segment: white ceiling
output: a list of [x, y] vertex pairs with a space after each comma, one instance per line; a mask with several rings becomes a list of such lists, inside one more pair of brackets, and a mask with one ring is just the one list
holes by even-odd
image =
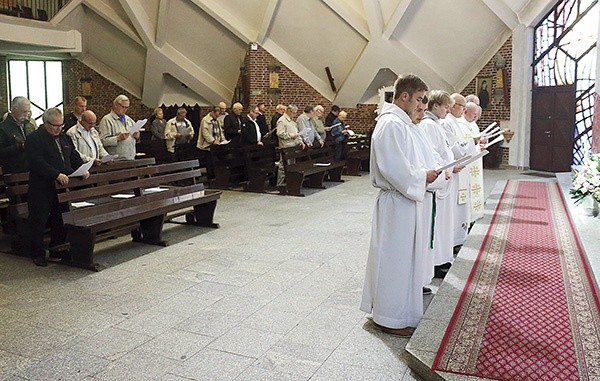
[[[530, 26], [546, 13], [556, 0], [226, 0], [72, 0], [51, 20], [51, 24], [0, 16], [0, 54], [40, 55], [74, 56], [122, 87], [141, 98], [149, 106], [174, 102], [180, 97], [188, 102], [195, 100], [204, 105], [231, 99], [248, 44], [256, 42], [328, 98], [340, 105], [351, 107], [358, 103], [376, 103], [377, 88], [388, 85], [398, 73], [413, 72], [424, 78], [431, 88], [442, 88], [450, 91], [461, 90], [472, 79], [519, 25]], [[330, 67], [338, 92], [332, 92], [324, 67]], [[29, 31], [16, 31], [15, 24]]]

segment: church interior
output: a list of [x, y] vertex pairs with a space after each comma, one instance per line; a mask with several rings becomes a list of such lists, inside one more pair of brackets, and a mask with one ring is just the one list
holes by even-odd
[[[302, 187], [303, 197], [204, 183], [207, 193], [219, 191], [212, 223], [196, 227], [182, 215], [168, 219], [162, 228], [165, 247], [135, 242], [130, 235], [108, 236], [93, 248], [97, 271], [55, 263], [40, 268], [13, 248], [6, 230], [0, 233], [0, 380], [291, 380], [399, 380], [600, 380], [600, 304], [596, 278], [600, 270], [598, 203], [600, 191], [600, 97], [596, 79], [600, 73], [599, 0], [315, 0], [0, 0], [0, 105], [3, 113], [10, 111], [12, 97], [23, 95], [31, 100], [31, 117], [41, 124], [44, 110], [56, 106], [69, 113], [72, 99], [82, 95], [99, 118], [110, 112], [114, 97], [124, 93], [131, 102], [126, 114], [135, 120], [150, 119], [158, 106], [174, 117], [177, 107], [185, 107], [196, 131], [202, 118], [221, 102], [247, 107], [264, 103], [269, 121], [277, 105], [322, 106], [327, 114], [335, 104], [347, 113], [346, 122], [359, 137], [371, 137], [378, 112], [393, 92], [394, 80], [403, 73], [415, 73], [432, 89], [480, 96], [480, 131], [495, 122], [505, 139], [489, 147], [483, 162], [484, 217], [475, 222], [448, 272], [428, 285], [433, 293], [423, 296], [425, 314], [410, 339], [381, 333], [369, 315], [359, 310], [369, 247], [373, 209], [378, 190], [371, 185], [368, 165], [361, 164], [358, 176], [344, 173], [338, 183], [329, 174], [316, 188]], [[580, 203], [572, 199], [575, 175], [595, 159], [597, 185]], [[561, 302], [516, 316], [517, 298], [530, 305], [550, 295]], [[3, 181], [1, 210], [3, 225], [11, 204]], [[538, 259], [510, 266], [508, 251]], [[556, 255], [556, 263], [537, 256], [545, 242]], [[553, 321], [546, 329], [538, 321]], [[542, 243], [531, 241], [539, 232]]]

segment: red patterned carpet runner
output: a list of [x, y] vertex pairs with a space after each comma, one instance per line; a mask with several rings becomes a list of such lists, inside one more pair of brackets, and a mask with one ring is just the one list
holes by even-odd
[[567, 210], [557, 182], [509, 181], [505, 188], [475, 263], [432, 366], [436, 370], [499, 380], [524, 381], [541, 381], [600, 380], [600, 312], [596, 285]]

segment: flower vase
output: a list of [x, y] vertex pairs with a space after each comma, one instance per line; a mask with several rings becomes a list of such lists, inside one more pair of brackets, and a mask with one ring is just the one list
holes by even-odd
[[581, 205], [583, 209], [583, 214], [594, 217], [598, 216], [600, 210], [599, 209], [599, 205], [597, 201], [592, 197], [585, 197], [582, 201]]

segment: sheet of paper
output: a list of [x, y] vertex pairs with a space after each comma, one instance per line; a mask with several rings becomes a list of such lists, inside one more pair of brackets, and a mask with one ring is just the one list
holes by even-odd
[[499, 127], [497, 127], [484, 134], [482, 134], [482, 137], [486, 137], [489, 138], [491, 136], [496, 136], [499, 131], [501, 131]]
[[465, 166], [470, 164], [475, 161], [481, 158], [490, 152], [486, 150], [483, 150], [476, 155], [461, 163], [461, 165]]
[[353, 131], [349, 129], [347, 131], [349, 136], [353, 136], [355, 135], [354, 131]]
[[94, 160], [91, 160], [86, 163], [82, 164], [78, 169], [69, 175], [67, 176], [70, 177], [78, 177], [83, 175], [88, 172], [89, 168], [90, 169], [94, 162]]
[[222, 141], [218, 144], [223, 145], [229, 144], [230, 141], [229, 140], [226, 140]]
[[147, 119], [142, 119], [144, 120], [139, 120], [129, 129], [129, 133], [132, 134], [139, 131], [145, 125], [147, 121]]
[[458, 159], [443, 166], [436, 168], [436, 171], [439, 172], [452, 168], [457, 165], [463, 165], [462, 163], [467, 160], [472, 156], [470, 155], [466, 155]]
[[497, 137], [497, 138], [486, 144], [485, 148], [487, 148], [499, 142], [504, 140], [504, 137], [501, 133], [501, 135]]
[[96, 205], [90, 202], [83, 201], [81, 202], [75, 202], [71, 203], [72, 206], [76, 208], [87, 207], [87, 206], [91, 206]]
[[330, 163], [314, 163], [314, 166], [320, 167], [324, 167], [329, 166], [332, 164]]
[[114, 155], [108, 154], [110, 155], [106, 155], [101, 159], [101, 163], [106, 163], [115, 160], [118, 156], [119, 155]]
[[144, 189], [144, 193], [153, 193], [165, 191], [169, 189], [170, 188], [153, 187], [152, 188], [148, 188]]
[[133, 194], [115, 194], [110, 196], [113, 198], [122, 199], [126, 199], [131, 198], [136, 196]]
[[485, 135], [487, 133], [493, 128], [497, 125], [497, 122], [494, 122], [492, 123], [485, 128], [481, 133], [481, 135]]

